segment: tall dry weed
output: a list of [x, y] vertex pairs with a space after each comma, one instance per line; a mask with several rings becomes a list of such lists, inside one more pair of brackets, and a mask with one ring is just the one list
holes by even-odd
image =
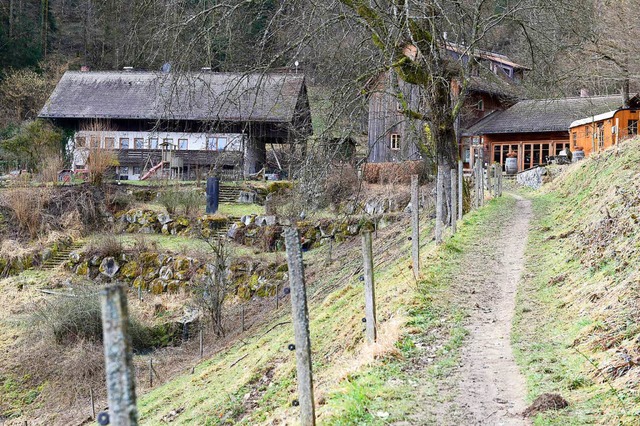
[[39, 188], [33, 188], [26, 187], [22, 188], [15, 188], [5, 191], [2, 195], [1, 203], [12, 212], [18, 225], [22, 231], [28, 232], [31, 238], [36, 238], [41, 228], [43, 219], [43, 211], [50, 197], [49, 191]]

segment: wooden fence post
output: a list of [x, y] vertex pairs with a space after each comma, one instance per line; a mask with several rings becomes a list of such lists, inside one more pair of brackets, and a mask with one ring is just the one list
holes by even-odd
[[93, 390], [90, 386], [90, 402], [91, 406], [92, 420], [96, 420], [95, 403], [93, 391]]
[[290, 283], [292, 308], [292, 315], [294, 330], [297, 371], [298, 393], [300, 409], [300, 425], [305, 426], [315, 426], [315, 420], [311, 352], [309, 330], [309, 320], [306, 296], [306, 290], [301, 246], [298, 229], [286, 228], [284, 232]]
[[372, 240], [370, 231], [364, 231], [362, 235], [362, 246], [363, 258], [364, 280], [365, 310], [366, 332], [366, 338], [369, 343], [375, 342], [377, 337], [376, 322], [375, 288], [373, 266]]
[[151, 356], [149, 359], [149, 387], [152, 388], [153, 386], [153, 362]]
[[128, 332], [128, 311], [126, 294], [123, 285], [112, 285], [104, 288], [101, 292], [101, 301], [104, 342], [105, 366], [110, 424], [120, 426], [136, 426], [138, 422], [138, 413], [136, 404], [135, 383], [135, 378], [130, 336]]
[[419, 242], [420, 238], [419, 229], [419, 180], [418, 175], [412, 175], [411, 180], [411, 201], [412, 233], [412, 266], [415, 279], [418, 280], [420, 276]]
[[493, 187], [493, 181], [492, 177], [493, 167], [492, 165], [489, 165], [487, 169], [487, 177], [486, 175], [487, 188], [489, 192], [489, 196], [492, 197], [494, 196]]
[[462, 220], [463, 216], [463, 201], [464, 197], [463, 190], [463, 163], [461, 158], [458, 162], [458, 216], [458, 220]]
[[201, 360], [203, 358], [204, 348], [204, 331], [201, 323], [199, 329], [199, 355]]
[[457, 215], [455, 211], [457, 207], [457, 178], [456, 169], [452, 168], [451, 171], [451, 178], [450, 182], [451, 192], [451, 207], [452, 211], [451, 218], [451, 223], [452, 233], [456, 234], [457, 228]]

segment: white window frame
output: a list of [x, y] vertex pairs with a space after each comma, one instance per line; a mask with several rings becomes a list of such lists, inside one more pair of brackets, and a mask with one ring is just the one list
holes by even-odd
[[397, 133], [391, 133], [390, 138], [390, 149], [396, 151], [400, 150], [401, 146], [401, 135]]

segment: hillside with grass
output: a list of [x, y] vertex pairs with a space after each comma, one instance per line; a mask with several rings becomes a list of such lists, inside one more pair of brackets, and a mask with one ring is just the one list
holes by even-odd
[[531, 193], [535, 215], [527, 251], [526, 270], [520, 286], [513, 338], [517, 358], [526, 377], [530, 393], [556, 392], [561, 394], [571, 402], [567, 409], [542, 415], [537, 424], [577, 425], [588, 424], [636, 424], [640, 410], [638, 387], [640, 376], [640, 327], [639, 294], [640, 230], [638, 223], [640, 212], [640, 140], [636, 139], [571, 166], [552, 183], [545, 186], [540, 193]]

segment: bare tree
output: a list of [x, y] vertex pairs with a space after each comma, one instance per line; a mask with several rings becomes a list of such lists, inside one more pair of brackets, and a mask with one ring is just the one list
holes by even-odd
[[206, 239], [211, 250], [212, 260], [206, 263], [204, 274], [197, 278], [193, 292], [194, 301], [208, 318], [211, 322], [212, 327], [217, 336], [222, 337], [225, 335], [225, 331], [223, 321], [224, 304], [231, 290], [232, 286], [228, 277], [228, 270], [230, 259], [230, 252], [222, 238]]

